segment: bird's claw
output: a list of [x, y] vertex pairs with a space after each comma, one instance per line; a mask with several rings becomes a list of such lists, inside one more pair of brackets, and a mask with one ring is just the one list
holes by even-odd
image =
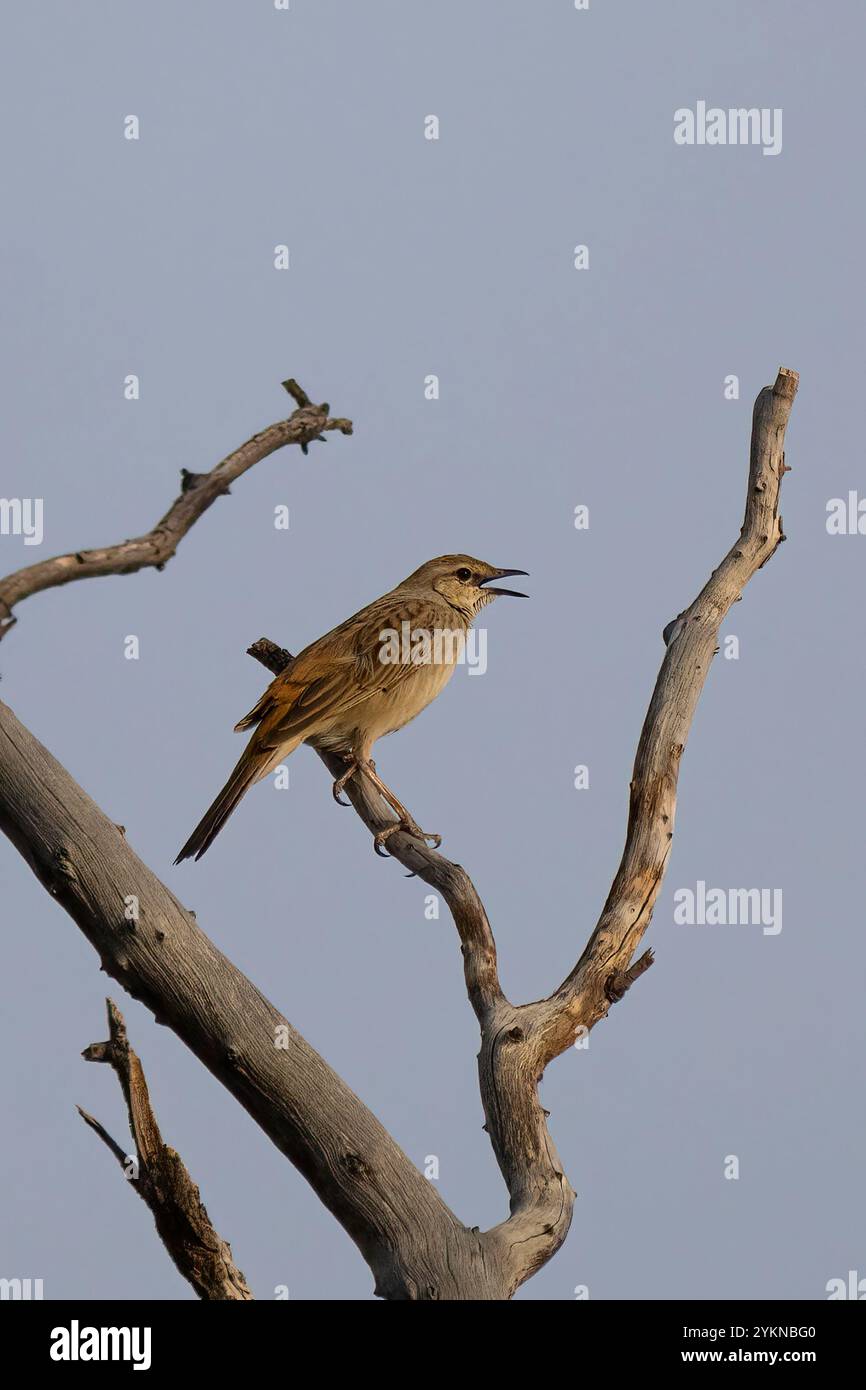
[[429, 840], [432, 849], [438, 849], [442, 842], [442, 836], [438, 834], [425, 832], [412, 820], [405, 820], [392, 823], [374, 835], [374, 851], [381, 857], [391, 857], [383, 848], [385, 841], [396, 833], [403, 833], [419, 840], [426, 845]]
[[341, 794], [345, 785], [355, 773], [357, 770], [357, 764], [352, 763], [344, 774], [335, 780], [332, 786], [332, 795], [337, 804], [344, 807], [349, 807], [351, 803], [349, 801], [342, 799]]

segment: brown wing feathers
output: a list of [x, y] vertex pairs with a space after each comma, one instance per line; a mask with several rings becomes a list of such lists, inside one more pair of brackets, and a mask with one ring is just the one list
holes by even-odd
[[407, 678], [412, 667], [399, 664], [383, 664], [377, 659], [382, 626], [397, 625], [404, 614], [383, 601], [345, 623], [301, 652], [287, 670], [274, 679], [250, 712], [234, 726], [237, 731], [256, 729], [226, 784], [179, 853], [175, 862], [203, 855], [247, 791], [272, 766], [275, 753], [284, 756], [306, 738], [328, 726], [330, 720], [369, 698], [379, 688], [389, 687]]

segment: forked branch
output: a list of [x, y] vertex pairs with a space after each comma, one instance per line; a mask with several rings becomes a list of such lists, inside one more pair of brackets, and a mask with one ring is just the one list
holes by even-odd
[[242, 1272], [236, 1265], [229, 1244], [218, 1235], [201, 1200], [200, 1193], [177, 1152], [164, 1143], [151, 1104], [147, 1084], [139, 1058], [129, 1044], [124, 1019], [111, 999], [107, 1003], [109, 1040], [88, 1046], [82, 1054], [87, 1061], [111, 1064], [118, 1078], [127, 1106], [130, 1130], [135, 1144], [134, 1168], [129, 1166], [133, 1156], [125, 1154], [100, 1123], [79, 1106], [80, 1115], [109, 1148], [154, 1216], [157, 1231], [176, 1267], [203, 1300], [250, 1301], [253, 1297]]
[[[0, 705], [0, 825], [100, 953], [105, 968], [179, 1035], [230, 1090], [303, 1174], [360, 1248], [375, 1274], [377, 1292], [388, 1298], [505, 1298], [554, 1254], [568, 1233], [574, 1196], [552, 1143], [536, 1089], [547, 1064], [600, 1019], [652, 963], [651, 951], [631, 962], [652, 915], [670, 852], [679, 766], [696, 704], [712, 660], [722, 619], [755, 571], [766, 563], [784, 537], [779, 507], [786, 430], [798, 375], [783, 368], [755, 402], [747, 502], [741, 534], [694, 602], [665, 629], [666, 651], [638, 746], [632, 781], [625, 849], [600, 919], [572, 973], [549, 998], [513, 1006], [500, 990], [493, 933], [480, 899], [465, 869], [401, 832], [388, 839], [389, 853], [443, 895], [454, 917], [461, 943], [467, 989], [482, 1031], [478, 1073], [488, 1132], [510, 1195], [510, 1217], [483, 1235], [461, 1223], [358, 1098], [206, 937], [165, 886], [137, 859], [116, 828], [14, 717]], [[345, 788], [364, 824], [375, 833], [394, 819], [365, 778], [354, 777]], [[264, 638], [249, 650], [274, 672], [292, 658]], [[130, 892], [140, 900], [140, 922], [130, 932], [121, 908]], [[307, 443], [313, 429], [348, 426], [306, 417], [302, 432]], [[320, 754], [334, 776], [343, 764]]]
[[[753, 412], [749, 478], [744, 520], [739, 537], [693, 603], [665, 628], [666, 652], [640, 738], [631, 785], [626, 847], [600, 920], [573, 972], [550, 998], [516, 1007], [505, 998], [499, 983], [494, 935], [477, 891], [465, 869], [402, 832], [388, 838], [389, 853], [443, 895], [458, 928], [469, 997], [481, 1027], [480, 1086], [489, 1135], [512, 1201], [510, 1218], [484, 1236], [485, 1246], [494, 1250], [514, 1289], [553, 1255], [568, 1233], [574, 1197], [553, 1145], [536, 1088], [547, 1065], [595, 1025], [654, 962], [651, 949], [632, 964], [633, 955], [650, 922], [670, 854], [679, 768], [693, 714], [715, 651], [721, 621], [754, 573], [766, 563], [784, 538], [778, 500], [784, 472], [784, 435], [799, 380], [796, 372], [781, 367], [775, 384], [760, 391]], [[368, 781], [354, 778], [344, 787], [363, 823], [374, 833], [393, 822], [393, 815]], [[289, 663], [291, 653], [263, 637], [248, 652], [276, 674]], [[338, 758], [319, 753], [333, 777], [343, 768]]]
[[181, 469], [182, 490], [167, 512], [147, 534], [103, 548], [84, 550], [53, 557], [16, 571], [0, 582], [0, 640], [17, 621], [12, 610], [23, 600], [39, 592], [81, 579], [132, 573], [147, 567], [163, 568], [189, 530], [218, 497], [228, 493], [233, 482], [259, 462], [287, 444], [299, 444], [305, 453], [310, 443], [332, 430], [351, 435], [354, 427], [349, 419], [329, 417], [329, 404], [314, 405], [298, 383], [291, 378], [282, 384], [298, 405], [291, 416], [260, 431], [214, 467], [209, 473], [200, 474]]

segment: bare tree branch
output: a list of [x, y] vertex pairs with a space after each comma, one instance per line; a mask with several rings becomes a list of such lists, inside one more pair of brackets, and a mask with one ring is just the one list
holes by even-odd
[[[575, 1195], [563, 1171], [536, 1089], [541, 1074], [533, 1070], [529, 1043], [520, 1021], [521, 1010], [508, 1002], [499, 983], [495, 942], [483, 904], [466, 870], [402, 831], [388, 838], [388, 853], [441, 894], [450, 910], [460, 939], [467, 991], [481, 1029], [481, 1050], [478, 1056], [480, 1090], [487, 1131], [511, 1198], [509, 1220], [480, 1237], [490, 1265], [501, 1272], [508, 1297], [558, 1250], [568, 1233]], [[343, 789], [363, 822], [373, 834], [394, 821], [393, 813], [370, 782], [354, 776]], [[292, 660], [289, 652], [263, 637], [247, 651], [276, 674]], [[334, 779], [345, 768], [338, 757], [316, 750]]]
[[785, 537], [779, 507], [781, 483], [786, 470], [784, 447], [785, 432], [799, 382], [798, 373], [782, 367], [774, 385], [759, 392], [753, 413], [749, 477], [744, 519], [740, 535], [691, 605], [665, 628], [667, 647], [640, 738], [633, 771], [625, 849], [602, 914], [575, 968], [551, 998], [531, 1007], [537, 1064], [541, 1068], [573, 1043], [579, 1026], [588, 1028], [605, 1015], [618, 990], [617, 981], [634, 974], [627, 966], [649, 925], [669, 857], [674, 828], [678, 774], [693, 715], [715, 652], [721, 622], [752, 576], [766, 564]]
[[[411, 837], [399, 832], [388, 840], [388, 852], [409, 870], [440, 892], [451, 912], [460, 937], [468, 995], [481, 1024], [503, 999], [498, 976], [496, 946], [488, 919], [479, 895], [465, 870]], [[374, 834], [395, 821], [393, 813], [369, 781], [355, 777], [343, 788], [367, 828]], [[290, 653], [267, 638], [260, 638], [247, 651], [276, 675], [293, 659]], [[345, 763], [339, 757], [320, 752], [319, 756], [335, 779], [345, 770]]]
[[167, 512], [147, 534], [104, 548], [85, 550], [54, 557], [21, 569], [0, 581], [0, 639], [15, 625], [14, 607], [28, 597], [51, 588], [85, 578], [132, 573], [147, 567], [163, 568], [189, 530], [218, 497], [229, 492], [231, 483], [269, 455], [288, 444], [300, 444], [305, 453], [311, 441], [323, 438], [324, 432], [335, 430], [348, 435], [354, 431], [350, 419], [330, 418], [328, 404], [314, 405], [296, 381], [290, 379], [282, 384], [299, 406], [290, 417], [259, 432], [204, 475], [181, 470], [182, 490]]
[[[177, 1152], [164, 1143], [152, 1108], [141, 1062], [129, 1044], [124, 1019], [112, 1000], [107, 999], [109, 1041], [90, 1045], [82, 1054], [86, 1060], [110, 1064], [116, 1072], [127, 1105], [130, 1129], [136, 1146], [137, 1170], [131, 1179], [137, 1191], [154, 1216], [157, 1231], [178, 1270], [203, 1300], [249, 1301], [254, 1297], [233, 1258], [230, 1246], [217, 1233], [201, 1200], [200, 1193]], [[78, 1107], [83, 1120], [98, 1134], [127, 1173], [129, 1157], [94, 1118]]]
[[500, 1299], [507, 1296], [502, 1270], [488, 1261], [481, 1236], [463, 1225], [366, 1106], [265, 997], [210, 941], [192, 916], [132, 850], [127, 839], [5, 705], [0, 702], [0, 825], [50, 894], [67, 911], [100, 955], [102, 968], [176, 1033], [233, 1095], [302, 1174], [358, 1246], [375, 1276], [377, 1294], [388, 1299]]
[[[777, 503], [785, 470], [783, 440], [798, 382], [797, 373], [781, 367], [775, 385], [761, 390], [754, 408], [746, 511], [741, 534], [692, 605], [664, 629], [667, 648], [640, 739], [633, 773], [626, 847], [602, 916], [572, 974], [549, 999], [515, 1007], [505, 997], [499, 984], [495, 940], [481, 900], [466, 870], [410, 836], [398, 832], [387, 841], [391, 856], [443, 894], [460, 936], [468, 994], [481, 1028], [479, 1075], [486, 1128], [510, 1194], [511, 1216], [484, 1236], [485, 1246], [508, 1273], [511, 1291], [554, 1255], [568, 1233], [575, 1198], [552, 1142], [536, 1089], [547, 1064], [587, 1032], [654, 962], [651, 949], [630, 966], [637, 945], [649, 925], [670, 853], [678, 772], [692, 717], [714, 653], [721, 621], [752, 575], [767, 562], [784, 537]], [[343, 788], [365, 825], [374, 833], [395, 819], [372, 785], [355, 777]], [[291, 653], [264, 637], [247, 651], [276, 674], [291, 662]], [[344, 766], [338, 758], [318, 753], [334, 778]]]
[[[452, 912], [461, 942], [468, 993], [481, 1028], [479, 1075], [486, 1127], [510, 1195], [510, 1217], [483, 1235], [459, 1222], [360, 1101], [212, 944], [59, 764], [0, 705], [0, 825], [102, 955], [104, 967], [178, 1033], [293, 1161], [358, 1245], [376, 1275], [378, 1293], [389, 1298], [506, 1298], [557, 1251], [569, 1229], [574, 1197], [550, 1137], [536, 1089], [547, 1064], [600, 1019], [652, 963], [651, 951], [630, 963], [650, 920], [670, 852], [678, 771], [691, 720], [713, 654], [721, 621], [749, 579], [784, 539], [778, 505], [784, 462], [783, 441], [798, 378], [785, 368], [755, 402], [747, 508], [740, 537], [693, 603], [664, 629], [667, 649], [639, 742], [632, 783], [625, 851], [601, 917], [575, 969], [549, 998], [516, 1007], [505, 998], [499, 983], [494, 939], [483, 905], [466, 871], [402, 832], [389, 838], [389, 853], [441, 893]], [[372, 785], [357, 775], [344, 788], [365, 825], [374, 832], [394, 822]], [[274, 672], [284, 668], [291, 656], [263, 638], [249, 650]], [[120, 906], [131, 893], [142, 906], [140, 921], [131, 932]], [[320, 753], [333, 777], [344, 764]]]

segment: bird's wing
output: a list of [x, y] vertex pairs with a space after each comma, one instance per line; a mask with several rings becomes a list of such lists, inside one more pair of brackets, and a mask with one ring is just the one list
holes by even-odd
[[411, 629], [440, 627], [442, 616], [432, 605], [390, 603], [380, 600], [310, 645], [270, 685], [250, 713], [235, 726], [237, 731], [259, 726], [255, 739], [263, 745], [276, 747], [290, 738], [306, 738], [336, 715], [357, 706], [378, 691], [389, 693], [407, 678], [415, 668], [409, 661], [382, 660], [385, 631], [402, 632], [401, 622], [409, 621]]

